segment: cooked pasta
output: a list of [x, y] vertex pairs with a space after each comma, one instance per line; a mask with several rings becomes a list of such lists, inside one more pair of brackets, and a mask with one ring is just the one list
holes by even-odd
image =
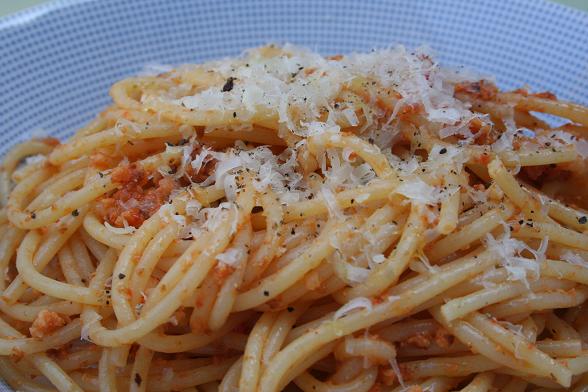
[[136, 77], [117, 82], [110, 91], [114, 103], [68, 140], [35, 139], [16, 146], [5, 155], [0, 174], [0, 290], [0, 376], [18, 391], [282, 391], [465, 391], [584, 390], [588, 377], [588, 221], [587, 108], [558, 100], [552, 93], [501, 92], [486, 78], [439, 67], [427, 49], [408, 51], [403, 47], [329, 58], [291, 45], [272, 45], [247, 51], [240, 57], [180, 67], [158, 75]]

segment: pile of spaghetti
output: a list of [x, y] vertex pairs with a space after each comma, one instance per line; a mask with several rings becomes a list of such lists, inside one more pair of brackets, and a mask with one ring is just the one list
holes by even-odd
[[13, 148], [4, 158], [1, 175], [0, 250], [0, 377], [21, 391], [282, 391], [477, 391], [584, 390], [588, 384], [588, 221], [585, 209], [588, 205], [588, 109], [557, 100], [552, 93], [500, 92], [491, 81], [468, 73], [440, 68], [425, 48], [409, 52], [403, 47], [327, 58], [301, 48], [287, 45], [256, 48], [237, 58], [179, 67], [154, 76], [142, 76], [117, 82], [110, 90], [114, 103], [69, 140], [34, 139]]

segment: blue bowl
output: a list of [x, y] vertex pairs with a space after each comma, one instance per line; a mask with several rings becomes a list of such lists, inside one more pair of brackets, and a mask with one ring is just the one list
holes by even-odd
[[88, 121], [111, 102], [107, 90], [117, 80], [139, 72], [148, 64], [177, 64], [239, 54], [243, 49], [271, 42], [290, 42], [310, 47], [326, 54], [368, 50], [372, 48], [401, 44], [411, 47], [425, 44], [432, 47], [442, 63], [451, 66], [464, 66], [495, 77], [500, 86], [508, 89], [527, 84], [537, 90], [550, 90], [562, 98], [588, 104], [588, 14], [543, 0], [484, 1], [480, 0], [378, 0], [253, 0], [249, 1], [189, 0], [63, 0], [48, 3], [0, 20], [0, 156], [11, 145], [41, 132], [63, 138]]

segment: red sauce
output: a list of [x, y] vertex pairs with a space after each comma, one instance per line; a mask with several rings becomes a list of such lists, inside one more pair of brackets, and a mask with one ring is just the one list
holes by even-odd
[[41, 138], [37, 140], [49, 146], [53, 147], [59, 145], [60, 145], [60, 141], [56, 138], [52, 137], [44, 137], [46, 138]]
[[475, 157], [475, 162], [479, 163], [485, 166], [486, 166], [490, 163], [491, 159], [491, 156], [487, 153], [483, 153]]
[[480, 80], [480, 81], [472, 83], [468, 82], [457, 84], [455, 87], [455, 93], [463, 93], [474, 96], [476, 98], [486, 101], [494, 100], [498, 93], [498, 88], [492, 83], [484, 80]]
[[[392, 368], [388, 368], [380, 371], [379, 378], [383, 384], [390, 386], [398, 383], [398, 377], [396, 373]], [[411, 372], [404, 364], [400, 363], [399, 368], [400, 374], [405, 381], [411, 379]]]
[[536, 94], [531, 94], [531, 96], [544, 99], [553, 100], [557, 100], [557, 98], [555, 94], [551, 92], [547, 91], [543, 91], [545, 92], [534, 93]]
[[400, 109], [398, 113], [398, 117], [403, 120], [410, 120], [412, 116], [422, 113], [424, 109], [423, 108], [422, 104], [418, 103], [412, 103], [414, 104], [409, 104], [403, 105]]
[[530, 180], [537, 186], [541, 186], [543, 183], [556, 180], [563, 181], [567, 180], [571, 177], [572, 173], [564, 168], [563, 165], [539, 165], [537, 166], [528, 166], [521, 169], [523, 176]]
[[431, 338], [430, 334], [420, 332], [406, 339], [406, 341], [402, 342], [403, 344], [415, 346], [419, 348], [428, 348], [431, 344]]
[[213, 276], [215, 280], [218, 285], [222, 285], [228, 276], [230, 276], [235, 270], [235, 268], [229, 265], [222, 263], [217, 263], [217, 264], [214, 270]]
[[454, 339], [453, 335], [452, 335], [446, 330], [442, 328], [440, 328], [435, 332], [435, 336], [434, 339], [437, 345], [442, 348], [447, 348], [453, 343]]
[[53, 333], [60, 328], [66, 324], [67, 320], [58, 314], [58, 313], [44, 309], [40, 311], [29, 329], [31, 336], [35, 338], [42, 338]]
[[90, 154], [90, 159], [92, 167], [94, 167], [99, 170], [105, 170], [115, 165], [115, 162], [113, 158], [101, 152], [98, 152], [91, 155]]
[[154, 173], [151, 177], [138, 165], [133, 163], [119, 166], [112, 171], [112, 182], [123, 185], [112, 194], [99, 200], [96, 206], [95, 210], [98, 217], [116, 227], [124, 227], [125, 220], [130, 226], [138, 227], [158, 210], [160, 206], [167, 202], [171, 192], [180, 185], [174, 179], [168, 177], [162, 178], [159, 173]]

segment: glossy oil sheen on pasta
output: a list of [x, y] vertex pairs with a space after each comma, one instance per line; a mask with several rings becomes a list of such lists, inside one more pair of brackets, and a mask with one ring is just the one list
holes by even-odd
[[[588, 384], [588, 240], [587, 205], [588, 109], [558, 100], [551, 93], [501, 92], [487, 79], [441, 68], [424, 48], [409, 52], [402, 47], [326, 58], [307, 50], [287, 45], [253, 49], [236, 58], [179, 67], [156, 76], [143, 76], [120, 81], [110, 89], [114, 103], [69, 140], [38, 139], [16, 146], [5, 156], [1, 172], [0, 249], [0, 375], [19, 391], [281, 391], [477, 391], [584, 390]], [[538, 112], [567, 119], [564, 125], [549, 126]]]

